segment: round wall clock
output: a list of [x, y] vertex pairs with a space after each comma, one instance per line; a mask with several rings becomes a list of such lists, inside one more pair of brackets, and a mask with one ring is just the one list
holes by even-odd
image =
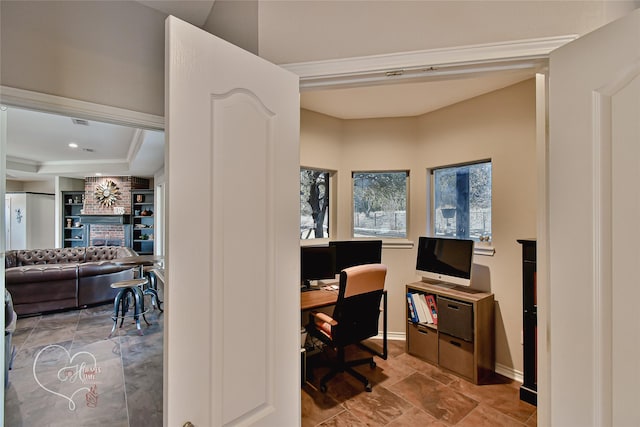
[[109, 180], [97, 185], [94, 195], [99, 204], [106, 207], [110, 207], [117, 201], [120, 191], [116, 184], [110, 180]]

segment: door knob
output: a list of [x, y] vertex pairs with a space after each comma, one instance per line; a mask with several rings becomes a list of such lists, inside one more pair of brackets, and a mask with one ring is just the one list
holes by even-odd
[[184, 423], [183, 426], [184, 427], [194, 427], [194, 425], [189, 421], [188, 421]]

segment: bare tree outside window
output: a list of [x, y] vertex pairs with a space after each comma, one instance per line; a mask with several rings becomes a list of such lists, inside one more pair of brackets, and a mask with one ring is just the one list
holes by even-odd
[[307, 169], [300, 169], [300, 239], [329, 238], [328, 228], [329, 222], [328, 212], [329, 204], [329, 177], [330, 173], [327, 171]]
[[491, 190], [492, 174], [492, 165], [490, 161], [460, 166], [433, 169], [434, 207], [433, 214], [434, 231], [436, 236], [444, 236], [471, 239], [478, 241], [491, 241], [491, 218], [492, 196]]
[[371, 237], [406, 238], [406, 219], [408, 171], [399, 171], [397, 172], [356, 172], [352, 173], [353, 181], [353, 237]]

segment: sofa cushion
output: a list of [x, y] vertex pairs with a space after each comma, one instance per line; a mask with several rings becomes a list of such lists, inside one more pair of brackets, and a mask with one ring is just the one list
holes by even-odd
[[77, 288], [78, 284], [76, 264], [45, 264], [39, 265], [16, 267], [5, 270], [7, 290], [11, 293], [13, 299], [15, 312], [20, 315], [31, 314], [40, 312], [72, 308], [77, 306]]
[[137, 255], [137, 253], [130, 248], [122, 246], [91, 246], [86, 248], [85, 262], [103, 261], [115, 259], [128, 257]]
[[123, 265], [115, 264], [109, 261], [97, 261], [93, 262], [89, 262], [83, 263], [78, 265], [78, 277], [98, 276], [106, 274], [110, 274], [132, 269], [132, 265]]
[[85, 247], [79, 247], [77, 248], [65, 248], [43, 249], [19, 250], [16, 251], [16, 266], [22, 266], [48, 264], [58, 264], [83, 262], [85, 259]]
[[47, 264], [16, 267], [5, 270], [5, 284], [31, 283], [66, 280], [77, 280], [77, 264], [68, 264]]

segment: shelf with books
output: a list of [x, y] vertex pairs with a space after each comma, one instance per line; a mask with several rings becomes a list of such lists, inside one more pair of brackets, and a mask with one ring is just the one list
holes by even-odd
[[437, 307], [434, 295], [422, 292], [412, 291], [407, 293], [408, 318], [414, 323], [419, 323], [427, 325], [433, 325], [433, 327], [437, 327]]

